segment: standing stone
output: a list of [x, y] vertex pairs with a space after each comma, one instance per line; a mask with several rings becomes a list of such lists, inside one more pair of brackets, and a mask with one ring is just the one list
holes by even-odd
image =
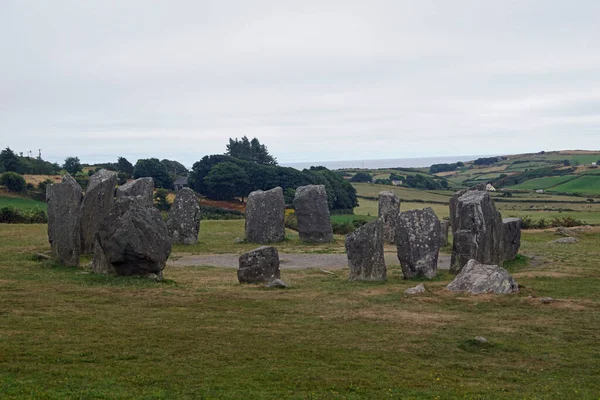
[[92, 252], [96, 233], [98, 232], [100, 225], [105, 219], [114, 201], [115, 189], [117, 182], [117, 173], [112, 171], [102, 169], [92, 175], [88, 184], [81, 207], [81, 243], [82, 253], [87, 254]]
[[294, 203], [295, 212], [297, 217], [299, 238], [303, 241], [318, 243], [333, 241], [333, 234], [328, 206], [326, 189], [324, 185], [307, 185], [298, 187], [295, 194]]
[[285, 227], [284, 223], [285, 211], [285, 202], [282, 187], [277, 187], [267, 191], [256, 190], [250, 193], [247, 200], [245, 221], [246, 241], [254, 243], [263, 243], [282, 242], [285, 238]]
[[504, 269], [496, 265], [487, 265], [480, 263], [471, 258], [464, 267], [451, 283], [447, 287], [448, 291], [461, 292], [465, 291], [475, 294], [489, 293], [500, 294], [506, 294], [518, 292], [518, 285], [510, 274]]
[[457, 198], [451, 215], [454, 235], [453, 240], [453, 248], [450, 271], [457, 274], [469, 260], [473, 259], [484, 264], [495, 265], [502, 265], [504, 249], [503, 238], [504, 229], [501, 216], [497, 210], [488, 192], [484, 191], [473, 191], [469, 190]]
[[238, 279], [240, 283], [255, 283], [270, 282], [276, 279], [280, 279], [279, 258], [277, 248], [269, 246], [263, 246], [241, 255], [239, 259], [239, 268], [237, 272]]
[[161, 279], [168, 258], [171, 252], [171, 239], [165, 223], [158, 209], [148, 206], [146, 200], [140, 196], [134, 197], [123, 197], [116, 200], [101, 225], [96, 235], [96, 242], [94, 248], [94, 259], [91, 267], [95, 272], [102, 273], [108, 272], [126, 276], [137, 275]]
[[185, 187], [178, 191], [175, 198], [168, 215], [167, 225], [172, 238], [172, 243], [178, 243], [190, 245], [197, 243], [200, 226], [200, 222], [201, 214], [198, 199], [192, 189]]
[[520, 247], [521, 237], [521, 219], [517, 218], [504, 218], [503, 220], [504, 234], [503, 232], [504, 254], [504, 260], [514, 260], [518, 253]]
[[379, 218], [364, 225], [346, 236], [345, 244], [350, 270], [349, 280], [353, 281], [358, 280], [385, 280], [387, 271], [384, 259], [384, 224], [383, 219]]
[[400, 211], [400, 200], [393, 192], [383, 191], [379, 193], [378, 216], [383, 219], [384, 227], [384, 240], [389, 243], [394, 244], [396, 243], [396, 226], [398, 215]]
[[82, 190], [78, 183], [68, 173], [62, 177], [62, 183], [48, 185], [46, 191], [46, 195], [48, 218], [48, 236], [53, 257], [59, 262], [68, 266], [79, 266], [79, 257], [81, 248], [80, 225], [80, 209], [82, 197]]
[[449, 220], [443, 220], [441, 221], [440, 222], [440, 247], [444, 247], [448, 245], [448, 239], [449, 227], [450, 223]]
[[116, 198], [119, 198], [129, 196], [141, 196], [145, 200], [151, 205], [153, 204], [154, 180], [150, 177], [143, 177], [124, 184], [118, 187], [116, 191]]
[[440, 244], [440, 222], [432, 209], [428, 207], [421, 210], [411, 210], [401, 213], [398, 218], [397, 233], [396, 244], [397, 242], [397, 255], [400, 262], [403, 274], [405, 279], [416, 277], [434, 278], [437, 274], [437, 266]]

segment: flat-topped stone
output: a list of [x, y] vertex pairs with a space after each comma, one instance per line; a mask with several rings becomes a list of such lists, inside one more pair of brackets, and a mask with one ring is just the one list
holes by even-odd
[[248, 197], [246, 207], [245, 223], [246, 241], [253, 243], [262, 243], [260, 244], [280, 242], [285, 239], [285, 226], [284, 222], [285, 214], [285, 202], [282, 187], [277, 187], [267, 191], [260, 190], [251, 192]]

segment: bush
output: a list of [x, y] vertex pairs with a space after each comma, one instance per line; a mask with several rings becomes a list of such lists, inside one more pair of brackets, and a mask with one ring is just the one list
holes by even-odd
[[350, 182], [372, 182], [372, 177], [369, 173], [365, 172], [359, 171], [350, 179]]
[[0, 223], [15, 224], [26, 224], [47, 223], [48, 221], [47, 215], [45, 211], [40, 209], [22, 210], [17, 209], [11, 206], [0, 208]]
[[169, 191], [165, 189], [157, 189], [154, 194], [154, 206], [160, 210], [161, 211], [169, 211], [171, 206], [172, 205], [168, 202], [167, 197], [169, 193]]
[[21, 192], [25, 191], [26, 187], [26, 182], [24, 178], [20, 175], [14, 172], [4, 172], [0, 177], [0, 184], [4, 185], [9, 191], [16, 192]]
[[217, 207], [204, 205], [200, 205], [201, 215], [201, 220], [223, 220], [244, 219], [244, 213], [240, 211]]

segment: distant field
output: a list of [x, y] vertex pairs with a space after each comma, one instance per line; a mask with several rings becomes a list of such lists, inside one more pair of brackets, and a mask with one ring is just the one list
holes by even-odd
[[585, 175], [575, 179], [567, 182], [561, 185], [554, 187], [550, 190], [558, 192], [564, 192], [596, 194], [600, 194], [600, 176], [594, 175]]
[[553, 154], [541, 156], [545, 159], [550, 160], [564, 160], [566, 159], [572, 162], [577, 162], [581, 164], [590, 164], [593, 162], [597, 162], [600, 158], [600, 153], [596, 153], [592, 154]]
[[0, 208], [8, 206], [12, 206], [18, 209], [35, 209], [37, 208], [45, 210], [47, 209], [46, 203], [37, 201], [30, 199], [17, 198], [0, 196]]
[[[416, 209], [422, 209], [427, 207], [431, 207], [439, 219], [449, 216], [449, 206], [447, 205], [426, 203], [402, 202], [400, 207], [401, 211], [404, 211]], [[377, 217], [378, 213], [378, 202], [371, 200], [359, 199], [359, 207], [354, 208], [354, 212], [356, 215], [371, 216]]]
[[509, 187], [508, 189], [521, 189], [525, 190], [544, 189], [550, 188], [576, 178], [576, 175], [565, 175], [567, 176], [545, 177], [541, 178], [537, 178], [529, 180], [517, 185]]
[[[402, 199], [409, 200], [437, 201], [444, 202], [448, 202], [448, 196], [443, 196], [432, 192], [415, 189], [384, 185], [371, 184], [367, 183], [353, 183], [352, 185], [355, 187], [359, 196], [374, 197], [378, 197], [381, 191], [389, 191], [393, 192]], [[450, 194], [453, 192], [449, 191], [447, 192]]]

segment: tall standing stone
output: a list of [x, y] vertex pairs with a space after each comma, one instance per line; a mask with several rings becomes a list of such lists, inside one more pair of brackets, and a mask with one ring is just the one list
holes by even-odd
[[116, 191], [116, 198], [127, 197], [131, 197], [140, 196], [151, 205], [153, 204], [154, 180], [150, 177], [143, 177], [124, 184], [119, 186]]
[[114, 201], [115, 189], [117, 182], [117, 173], [112, 171], [102, 169], [92, 175], [88, 184], [81, 207], [81, 243], [82, 253], [87, 254], [93, 251], [95, 236], [99, 229], [100, 225], [104, 220], [109, 212]]
[[400, 200], [393, 192], [383, 191], [379, 193], [378, 216], [383, 219], [384, 229], [384, 240], [389, 243], [393, 244], [396, 243], [396, 226], [398, 215], [400, 211]]
[[449, 220], [444, 220], [440, 221], [440, 247], [444, 247], [448, 245], [449, 227], [450, 223]]
[[48, 236], [53, 257], [59, 262], [68, 266], [79, 266], [79, 257], [81, 248], [80, 225], [80, 211], [82, 196], [82, 190], [78, 183], [68, 173], [62, 177], [62, 183], [48, 185], [46, 191], [46, 195], [48, 218]]
[[437, 274], [437, 266], [440, 244], [440, 222], [432, 209], [428, 207], [421, 210], [411, 210], [401, 213], [398, 218], [397, 233], [396, 241], [398, 258], [401, 264], [403, 274], [405, 279], [416, 277], [434, 278]]
[[298, 222], [298, 230], [299, 236], [302, 241], [318, 243], [333, 241], [333, 233], [331, 224], [326, 191], [324, 185], [307, 185], [298, 187], [295, 194], [294, 203], [294, 207]]
[[521, 239], [521, 219], [517, 218], [504, 218], [503, 220], [504, 234], [503, 232], [504, 254], [504, 260], [506, 261], [515, 259], [518, 253], [520, 247]]
[[384, 259], [384, 224], [383, 219], [379, 218], [364, 225], [346, 236], [345, 244], [350, 270], [350, 274], [349, 278], [351, 281], [360, 280], [386, 280], [387, 271]]
[[284, 223], [285, 211], [285, 202], [282, 187], [277, 187], [267, 191], [256, 190], [250, 193], [248, 197], [246, 207], [245, 223], [246, 241], [254, 243], [267, 243], [280, 242], [285, 239], [285, 227]]
[[466, 264], [469, 260], [474, 259], [481, 263], [489, 265], [502, 265], [503, 259], [503, 235], [504, 229], [501, 216], [497, 210], [489, 194], [485, 191], [477, 191], [469, 190], [457, 198], [451, 216], [453, 225], [453, 248], [450, 271], [457, 274]]
[[94, 247], [94, 259], [91, 268], [97, 273], [113, 273], [126, 276], [134, 275], [143, 276], [150, 276], [160, 279], [171, 251], [171, 239], [165, 223], [158, 209], [148, 206], [146, 200], [140, 196], [134, 197], [123, 197], [116, 200], [101, 225], [96, 235], [96, 243]]
[[178, 191], [175, 198], [168, 215], [167, 225], [172, 238], [172, 243], [178, 243], [190, 245], [197, 243], [200, 226], [201, 211], [197, 197], [192, 189], [185, 187]]

